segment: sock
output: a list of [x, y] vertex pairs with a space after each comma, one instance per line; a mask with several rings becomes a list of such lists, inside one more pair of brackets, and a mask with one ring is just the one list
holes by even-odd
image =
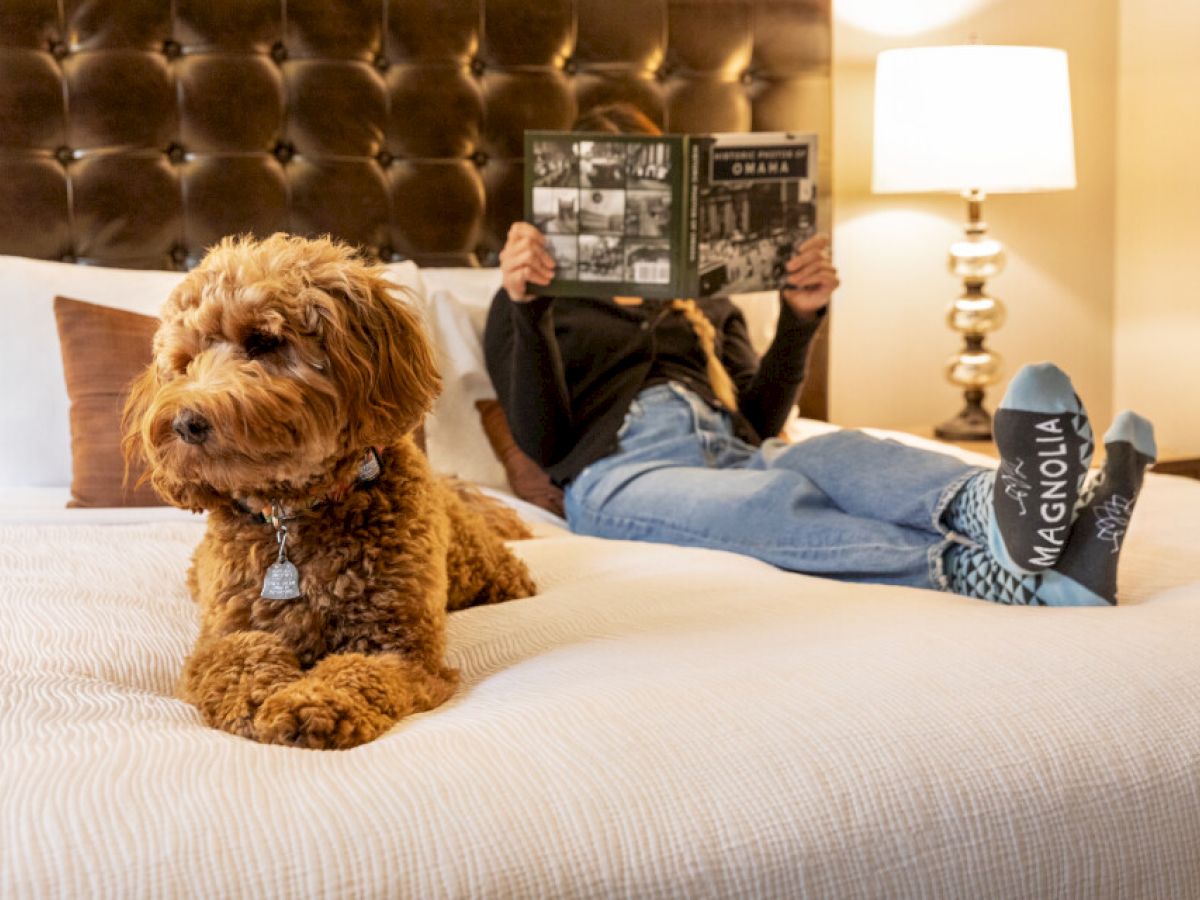
[[1014, 377], [994, 417], [994, 434], [1001, 461], [993, 483], [992, 518], [988, 544], [993, 556], [1013, 572], [1029, 575], [1052, 568], [1066, 544], [1094, 447], [1092, 431], [1085, 412], [1066, 374], [1050, 363], [1026, 366]]
[[1041, 581], [1041, 575], [1026, 576], [1009, 571], [997, 561], [986, 546], [968, 546], [953, 544], [946, 551], [943, 557], [943, 569], [948, 581], [947, 588], [952, 592], [975, 598], [1009, 605], [1042, 605], [1037, 596], [1037, 591]]
[[1115, 605], [1117, 566], [1126, 528], [1143, 481], [1145, 468], [1157, 457], [1151, 423], [1135, 414], [1127, 412], [1120, 414], [1105, 437], [1106, 461], [1091, 495], [1081, 507], [1076, 522], [1054, 568], [1039, 574], [1025, 575], [1008, 570], [986, 547], [950, 546], [942, 559], [950, 590], [972, 597], [1010, 604], [1063, 606]]
[[950, 530], [959, 534], [980, 545], [987, 545], [991, 536], [993, 483], [996, 475], [995, 470], [983, 469], [967, 480], [947, 507], [942, 520]]
[[1059, 560], [1039, 590], [1039, 595], [1055, 605], [1070, 605], [1070, 598], [1089, 593], [1109, 604], [1116, 604], [1117, 571], [1120, 553], [1127, 528], [1144, 480], [1145, 468], [1156, 459], [1156, 448], [1152, 424], [1137, 414], [1126, 411], [1119, 414], [1104, 438], [1106, 459], [1091, 496], [1083, 506]]

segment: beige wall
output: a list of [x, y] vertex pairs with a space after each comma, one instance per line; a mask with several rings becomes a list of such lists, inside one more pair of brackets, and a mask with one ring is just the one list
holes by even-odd
[[[870, 182], [874, 61], [878, 51], [892, 47], [963, 43], [976, 35], [981, 43], [1042, 45], [1063, 48], [1069, 55], [1075, 125], [1078, 189], [1069, 192], [995, 196], [985, 204], [985, 217], [1008, 251], [1008, 267], [988, 288], [1008, 305], [1009, 321], [989, 343], [1004, 356], [1008, 376], [1025, 362], [1052, 359], [1069, 371], [1100, 429], [1106, 428], [1112, 408], [1116, 117], [1118, 0], [928, 0], [919, 4], [882, 0], [835, 0], [834, 126], [835, 258], [844, 282], [835, 299], [831, 355], [831, 417], [839, 423], [891, 426], [933, 425], [958, 411], [961, 395], [943, 379], [942, 364], [960, 343], [944, 323], [945, 309], [962, 287], [944, 268], [948, 244], [959, 236], [965, 212], [961, 198], [939, 195], [871, 195]], [[989, 394], [989, 408], [1000, 399], [1003, 383]], [[1154, 0], [1164, 8], [1179, 0]]]
[[1123, 0], [1120, 11], [1121, 28], [1117, 188], [1114, 398], [1117, 406], [1139, 409], [1156, 423], [1160, 448], [1167, 453], [1200, 456], [1200, 97], [1200, 60], [1194, 46], [1200, 31], [1200, 4], [1192, 0]]

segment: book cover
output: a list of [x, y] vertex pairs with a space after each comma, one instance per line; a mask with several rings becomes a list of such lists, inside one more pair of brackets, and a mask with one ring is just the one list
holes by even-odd
[[525, 139], [525, 218], [541, 230], [556, 261], [556, 277], [547, 287], [530, 286], [535, 292], [558, 296], [638, 296], [650, 298], [696, 297], [774, 289], [782, 283], [785, 262], [795, 245], [816, 231], [816, 135], [778, 132], [692, 136], [611, 135], [570, 132], [527, 132]]

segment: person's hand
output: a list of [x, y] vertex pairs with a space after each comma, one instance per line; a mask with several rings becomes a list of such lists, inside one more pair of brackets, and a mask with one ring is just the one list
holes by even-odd
[[829, 252], [830, 239], [824, 235], [814, 235], [800, 245], [786, 263], [786, 274], [785, 283], [781, 289], [781, 295], [790, 308], [799, 316], [810, 319], [829, 303], [832, 293], [840, 284], [836, 268], [831, 262]]
[[545, 238], [537, 228], [525, 222], [516, 222], [510, 228], [505, 245], [499, 255], [503, 286], [512, 300], [525, 303], [534, 297], [527, 292], [528, 283], [546, 286], [554, 276], [555, 263], [545, 246]]

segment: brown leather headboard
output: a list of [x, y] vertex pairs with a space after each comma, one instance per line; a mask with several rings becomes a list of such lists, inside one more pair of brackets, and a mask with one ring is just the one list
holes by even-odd
[[[408, 257], [427, 265], [492, 264], [510, 222], [521, 216], [522, 136], [526, 128], [568, 128], [578, 111], [618, 98], [634, 101], [671, 132], [802, 129], [823, 135], [820, 175], [826, 223], [830, 219], [830, 0], [44, 0], [1, 0], [0, 5], [0, 253], [135, 268], [187, 268], [223, 235], [236, 232], [333, 234], [387, 260]], [[818, 349], [804, 411], [824, 415], [824, 356]]]

